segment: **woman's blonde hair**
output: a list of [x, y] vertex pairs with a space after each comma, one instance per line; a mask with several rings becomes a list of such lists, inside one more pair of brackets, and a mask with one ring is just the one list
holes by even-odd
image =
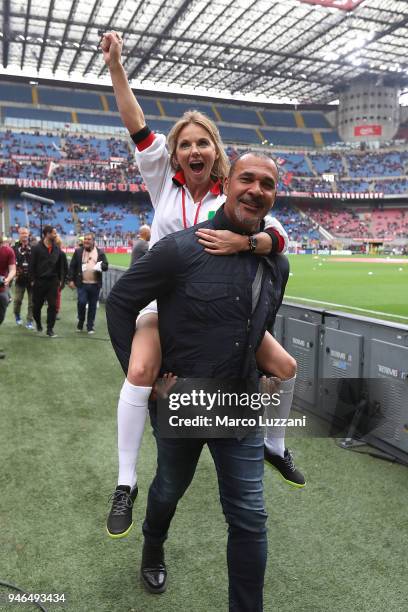
[[204, 114], [195, 110], [185, 112], [181, 118], [177, 121], [170, 131], [167, 138], [168, 147], [170, 155], [170, 161], [172, 167], [176, 172], [179, 168], [175, 158], [177, 145], [180, 132], [185, 127], [190, 124], [194, 124], [198, 125], [207, 131], [215, 147], [218, 157], [215, 161], [211, 173], [211, 175], [223, 181], [228, 176], [229, 170], [229, 161], [224, 149], [222, 141], [218, 129], [212, 120]]

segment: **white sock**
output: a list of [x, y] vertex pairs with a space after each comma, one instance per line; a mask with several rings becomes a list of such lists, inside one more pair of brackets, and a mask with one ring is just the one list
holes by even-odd
[[[293, 399], [296, 376], [292, 378], [287, 380], [281, 381], [279, 389], [280, 398], [280, 402], [279, 406], [268, 406], [266, 409], [266, 418], [288, 418], [290, 413]], [[285, 427], [267, 427], [266, 430], [265, 444], [270, 452], [283, 458], [285, 449]]]
[[126, 485], [133, 487], [137, 481], [136, 466], [140, 446], [143, 435], [148, 408], [148, 399], [151, 393], [152, 387], [135, 386], [126, 379], [122, 387], [118, 403], [117, 415], [118, 433], [118, 450], [119, 464], [118, 485]]

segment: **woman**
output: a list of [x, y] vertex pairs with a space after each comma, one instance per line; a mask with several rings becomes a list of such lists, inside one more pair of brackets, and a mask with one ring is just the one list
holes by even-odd
[[[117, 104], [124, 124], [136, 145], [136, 160], [149, 192], [155, 212], [151, 230], [150, 248], [158, 240], [168, 234], [191, 226], [204, 220], [225, 201], [222, 191], [222, 184], [228, 173], [229, 164], [216, 126], [207, 116], [195, 111], [187, 112], [173, 127], [168, 137], [168, 149], [164, 135], [153, 134], [146, 124], [143, 112], [131, 90], [121, 60], [122, 40], [116, 32], [108, 32], [102, 37], [101, 46], [106, 64], [109, 68]], [[147, 402], [160, 369], [161, 353], [157, 314], [157, 306], [155, 302], [148, 305], [137, 317], [137, 330], [133, 342], [127, 377], [121, 391], [118, 407], [118, 441], [119, 469], [118, 486], [113, 495], [113, 503], [107, 525], [109, 536], [119, 538], [128, 534], [132, 525], [132, 506], [137, 494], [135, 467], [147, 413]], [[196, 232], [199, 241], [207, 251], [215, 255], [226, 255], [252, 249], [258, 255], [284, 250], [287, 237], [281, 225], [271, 217], [267, 217], [264, 232], [257, 234], [256, 240], [227, 231], [203, 229]], [[292, 399], [296, 368], [296, 361], [267, 333], [257, 353], [257, 361], [261, 370], [272, 373], [284, 381], [290, 401], [288, 413]], [[302, 476], [298, 474], [284, 445], [284, 439], [275, 437], [268, 440], [268, 447], [277, 462], [271, 463], [281, 471], [279, 462], [283, 462], [293, 475], [292, 484], [303, 487]]]

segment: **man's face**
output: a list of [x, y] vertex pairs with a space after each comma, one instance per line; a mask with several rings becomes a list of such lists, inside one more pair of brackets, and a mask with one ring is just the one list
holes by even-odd
[[28, 243], [29, 233], [27, 229], [20, 229], [19, 232], [19, 239], [22, 244], [26, 244]]
[[54, 243], [57, 236], [57, 232], [55, 228], [53, 228], [52, 231], [46, 234], [46, 238], [50, 241]]
[[244, 231], [253, 231], [258, 229], [261, 221], [273, 205], [275, 201], [278, 179], [278, 173], [275, 163], [271, 159], [257, 157], [252, 154], [247, 154], [237, 161], [232, 175], [225, 180], [224, 191], [227, 197], [224, 209], [228, 217], [239, 227]]
[[90, 236], [85, 236], [84, 239], [84, 246], [85, 250], [90, 251], [92, 250], [94, 246], [94, 242], [92, 237]]

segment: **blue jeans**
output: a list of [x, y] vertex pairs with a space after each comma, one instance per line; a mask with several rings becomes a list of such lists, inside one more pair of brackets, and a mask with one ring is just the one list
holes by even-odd
[[86, 312], [86, 306], [88, 303], [87, 330], [89, 331], [93, 329], [96, 315], [97, 302], [99, 297], [100, 289], [97, 284], [84, 284], [77, 288], [77, 296], [78, 300], [77, 304], [78, 314], [78, 320], [79, 324], [83, 325], [85, 320]]
[[263, 491], [263, 438], [252, 434], [241, 440], [233, 439], [166, 439], [158, 437], [157, 432], [155, 411], [151, 409], [151, 420], [158, 450], [158, 464], [155, 477], [150, 487], [143, 530], [146, 541], [155, 544], [163, 543], [167, 537], [168, 530], [179, 500], [183, 495], [192, 481], [203, 446], [207, 444], [216, 467], [221, 505], [228, 525], [227, 557], [229, 581], [229, 612], [263, 612], [263, 588], [267, 554], [266, 512], [264, 508]]

